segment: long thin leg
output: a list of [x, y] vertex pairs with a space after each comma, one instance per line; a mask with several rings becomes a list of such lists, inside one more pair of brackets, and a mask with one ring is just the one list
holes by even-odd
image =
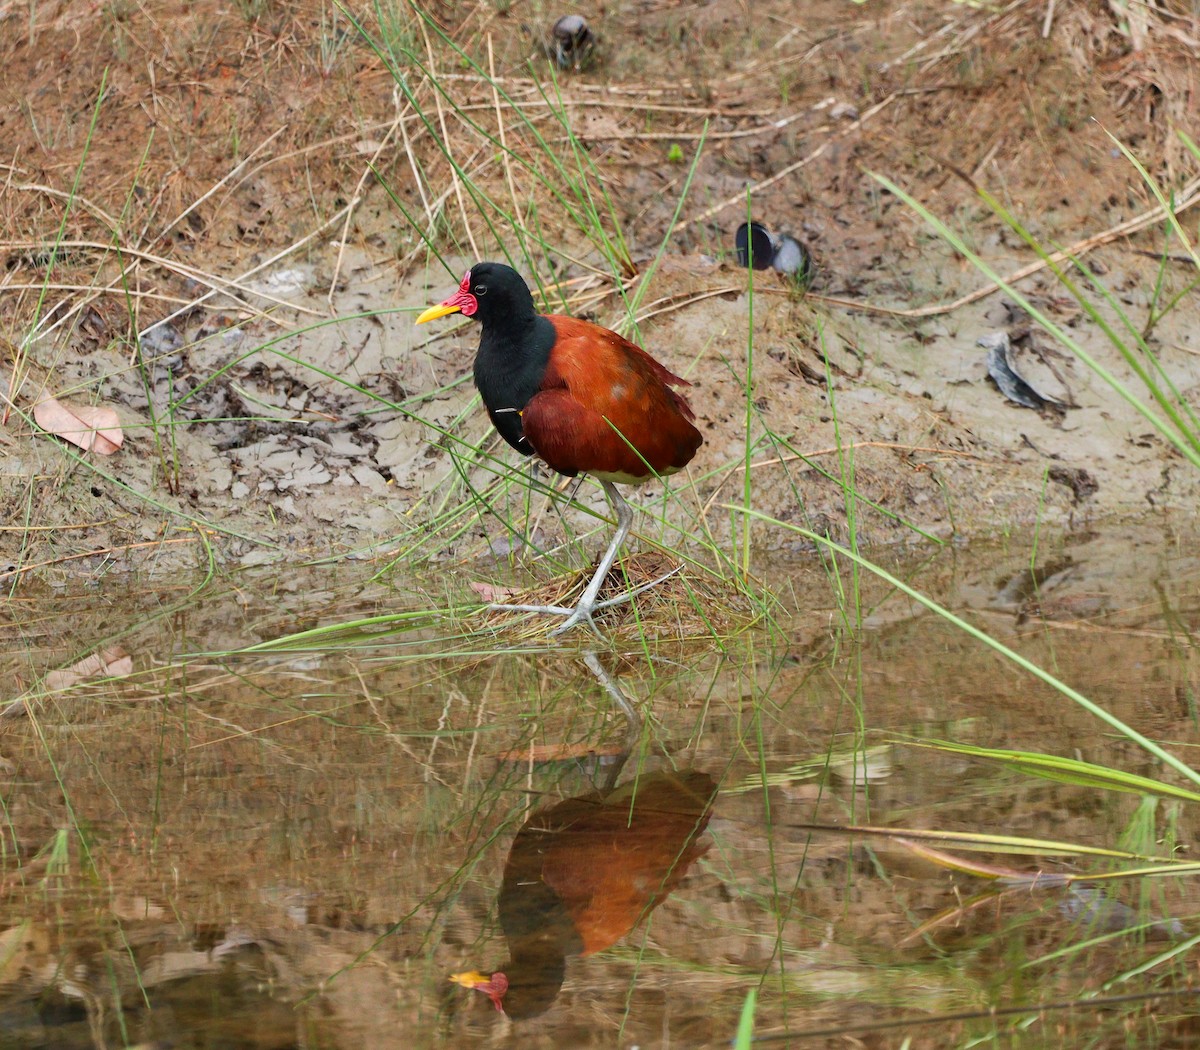
[[550, 633], [556, 636], [585, 621], [595, 634], [600, 635], [591, 616], [597, 605], [597, 597], [621, 546], [630, 531], [633, 517], [632, 510], [611, 481], [601, 481], [602, 485], [617, 514], [617, 529], [596, 570], [573, 611], [566, 621]]
[[632, 525], [632, 510], [611, 481], [601, 481], [602, 487], [617, 513], [617, 529], [596, 570], [575, 607], [496, 604], [489, 606], [490, 611], [521, 611], [548, 614], [566, 615], [568, 619], [551, 633], [555, 635], [562, 633], [580, 623], [586, 623], [597, 636], [601, 636], [592, 618], [593, 611], [614, 602], [597, 603], [597, 596]]
[[583, 653], [584, 662], [625, 717], [627, 729], [625, 742], [616, 761], [606, 775], [601, 790], [604, 795], [612, 791], [623, 768], [640, 738], [642, 729], [642, 721], [638, 713], [615, 680], [606, 671], [593, 651], [588, 650]]
[[532, 605], [522, 605], [495, 603], [488, 606], [489, 611], [525, 612], [567, 616], [566, 621], [552, 631], [550, 635], [558, 635], [581, 623], [585, 623], [597, 637], [603, 637], [594, 622], [593, 615], [596, 611], [628, 601], [668, 579], [679, 571], [678, 567], [651, 581], [613, 598], [598, 602], [598, 594], [632, 525], [633, 511], [612, 482], [602, 481], [602, 485], [617, 514], [617, 529], [597, 568], [575, 607]]

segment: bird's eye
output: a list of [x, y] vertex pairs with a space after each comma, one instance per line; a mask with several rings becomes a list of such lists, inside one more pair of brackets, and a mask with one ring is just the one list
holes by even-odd
[[486, 284], [478, 284], [474, 289], [474, 293], [477, 295], [482, 295], [486, 294], [487, 290]]

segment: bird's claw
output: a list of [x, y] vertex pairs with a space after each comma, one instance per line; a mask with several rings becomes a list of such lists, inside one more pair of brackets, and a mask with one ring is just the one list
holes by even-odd
[[506, 604], [498, 603], [489, 604], [486, 611], [524, 612], [537, 614], [567, 616], [566, 620], [551, 631], [549, 636], [557, 636], [584, 622], [596, 637], [603, 639], [604, 635], [594, 621], [593, 614], [613, 606], [630, 601], [638, 595], [665, 581], [681, 571], [682, 566], [678, 566], [663, 575], [612, 598], [601, 601], [582, 601], [574, 607]]
[[570, 614], [566, 621], [550, 632], [550, 636], [557, 636], [564, 633], [580, 623], [585, 623], [596, 637], [603, 639], [603, 635], [594, 622], [592, 614], [595, 609], [603, 606], [591, 606], [587, 607], [577, 606]]
[[505, 604], [497, 603], [489, 604], [486, 608], [486, 612], [520, 612], [547, 615], [556, 615], [568, 617], [565, 621], [549, 633], [553, 637], [563, 633], [582, 622], [584, 622], [599, 639], [604, 637], [593, 620], [592, 613], [597, 609], [607, 606], [609, 601], [585, 608], [580, 606], [573, 607]]

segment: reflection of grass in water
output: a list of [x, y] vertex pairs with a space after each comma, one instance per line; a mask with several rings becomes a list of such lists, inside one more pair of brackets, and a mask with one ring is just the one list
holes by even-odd
[[[603, 772], [590, 760], [516, 763], [512, 752], [590, 742], [598, 754], [623, 741], [625, 728], [595, 683], [558, 652], [501, 655], [466, 636], [437, 641], [423, 628], [334, 649], [318, 643], [292, 653], [207, 654], [182, 667], [144, 667], [132, 681], [80, 688], [38, 707], [44, 736], [100, 870], [117, 887], [160, 895], [178, 869], [185, 884], [166, 893], [181, 922], [234, 909], [258, 929], [279, 921], [258, 896], [272, 885], [307, 887], [317, 911], [340, 908], [354, 917], [329, 968], [345, 967], [333, 988], [384, 967], [403, 966], [403, 1003], [433, 1010], [446, 973], [503, 958], [494, 900], [509, 842], [529, 809], [586, 791]], [[928, 761], [882, 754], [877, 728], [898, 716], [878, 695], [889, 657], [845, 652], [872, 636], [837, 631], [791, 658], [792, 646], [764, 652], [760, 635], [730, 641], [723, 655], [682, 645], [654, 650], [653, 672], [634, 656], [623, 667], [645, 719], [627, 778], [664, 762], [716, 772], [733, 760], [716, 813], [710, 853], [642, 935], [573, 969], [567, 1002], [627, 1003], [626, 1031], [638, 1034], [657, 989], [669, 987], [678, 1012], [706, 1008], [733, 1019], [749, 987], [759, 983], [758, 1031], [770, 1034], [784, 1024], [848, 1023], [867, 1003], [884, 1017], [957, 1014], [993, 1003], [1027, 1002], [1016, 967], [1071, 944], [1053, 894], [1010, 890], [990, 909], [983, 903], [902, 950], [894, 942], [955, 901], [934, 863], [897, 841], [905, 836], [954, 856], [1024, 871], [1085, 873], [1127, 863], [1081, 852], [1109, 836], [1111, 806], [1078, 800], [1053, 852], [1039, 851], [1008, 826], [1008, 842], [982, 839], [999, 811], [1007, 822], [1038, 819], [1041, 840], [1063, 807], [1042, 805], [1017, 766], [979, 782], [961, 774], [914, 789], [903, 767]], [[269, 594], [230, 606], [256, 635], [270, 637], [312, 616], [338, 621], [337, 607], [308, 607], [322, 577], [296, 577], [294, 609]], [[1130, 948], [1110, 941], [1045, 964], [1058, 982], [1130, 967]], [[914, 652], [899, 678], [948, 672], [951, 663]], [[865, 824], [868, 791], [871, 817], [888, 831], [806, 829], [802, 823]], [[878, 610], [876, 580], [864, 572], [863, 610]], [[967, 724], [916, 732], [919, 740], [971, 732]], [[39, 777], [10, 729], [8, 753]], [[1071, 787], [1068, 799], [1108, 795], [1097, 787]], [[454, 1018], [491, 1020], [456, 1000]], [[958, 874], [965, 897], [983, 875]], [[916, 836], [940, 830], [957, 837], [934, 843]], [[942, 1021], [940, 1032], [989, 1021]], [[105, 891], [89, 899], [99, 913], [110, 907]], [[1073, 1022], [1081, 1033], [1095, 1030], [1095, 1018]], [[956, 692], [945, 684], [921, 706]], [[1163, 945], [1136, 951], [1139, 962]], [[380, 590], [364, 607], [389, 600]]]
[[[1109, 326], [1097, 306], [995, 200], [988, 199], [993, 208], [1038, 251], [1088, 314], [1109, 337], [1120, 356], [1145, 387], [1161, 416], [1140, 400], [1130, 388], [1003, 281], [956, 234], [888, 180], [879, 180], [923, 215], [944, 238], [1005, 290], [1053, 335], [1071, 349], [1094, 372], [1111, 386], [1193, 465], [1200, 466], [1200, 427], [1192, 410], [1113, 295], [1097, 282], [1094, 274], [1084, 271], [1107, 305], [1115, 310], [1123, 328]], [[759, 514], [746, 498], [741, 505], [727, 504], [730, 511], [766, 521], [769, 526], [796, 531], [826, 551], [834, 567], [840, 558], [851, 561], [849, 591], [834, 587], [845, 627], [853, 631], [862, 624], [859, 571], [860, 567], [1000, 654], [1006, 662], [1038, 678], [1187, 779], [1200, 785], [1200, 773], [1093, 701], [982, 630], [971, 625], [909, 585], [862, 558], [857, 548], [855, 500], [851, 460], [843, 461], [850, 474], [843, 474], [849, 540], [848, 549], [815, 532]], [[1034, 775], [1102, 789], [1193, 798], [1195, 793], [1174, 788], [1169, 782], [1137, 777], [1118, 770], [1059, 759], [1051, 755], [1019, 755], [992, 750], [985, 757], [1004, 763], [1021, 775]], [[1148, 797], [1131, 819], [1124, 838], [1136, 847], [1133, 853], [1123, 854], [1128, 863], [1154, 857], [1150, 848], [1156, 839], [1153, 802]], [[1148, 913], [1150, 877], [1191, 874], [1191, 866], [1168, 863], [1151, 868], [1111, 872], [1112, 877], [1139, 881], [1144, 915]], [[1002, 835], [986, 837], [977, 847], [1038, 857], [1045, 848], [1057, 853], [1060, 848], [1047, 843], [1039, 845]], [[1165, 994], [1172, 995], [1170, 963], [1176, 953], [1169, 950], [1142, 965], [1167, 984]], [[1164, 194], [1139, 166], [1180, 241], [1191, 251], [1191, 246]], [[777, 900], [780, 892], [772, 860], [771, 892]], [[770, 782], [760, 750], [761, 777], [764, 788]], [[858, 711], [861, 715], [862, 681], [858, 676]], [[783, 923], [775, 950], [783, 946]], [[834, 570], [830, 581], [840, 581], [842, 575]], [[977, 877], [985, 869], [967, 866]], [[763, 989], [775, 987], [771, 981], [764, 982]], [[1134, 1014], [1120, 1012], [1126, 1022]], [[908, 834], [928, 833], [924, 827]], [[946, 745], [964, 753], [961, 745]], [[1009, 991], [1004, 980], [1001, 995]], [[779, 987], [786, 1002], [786, 989]]]

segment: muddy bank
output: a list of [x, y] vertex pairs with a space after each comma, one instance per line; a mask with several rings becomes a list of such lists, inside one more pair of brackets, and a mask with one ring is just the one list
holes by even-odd
[[[393, 102], [387, 68], [360, 37], [325, 52], [303, 18], [249, 21], [251, 44], [282, 38], [312, 44], [289, 53], [291, 82], [249, 44], [212, 63], [173, 48], [166, 29], [185, 12], [161, 13], [150, 49], [182, 79], [150, 81], [132, 57], [117, 62], [113, 104], [100, 107], [89, 155], [75, 138], [98, 82], [52, 85], [41, 55], [55, 41], [72, 40], [79, 71], [102, 68], [67, 9], [39, 21], [38, 40], [12, 37], [5, 68], [43, 89], [33, 115], [59, 112], [64, 133], [50, 144], [13, 103], [4, 126], [22, 137], [20, 176], [1, 191], [10, 226], [35, 235], [4, 244], [11, 323], [1, 367], [21, 378], [13, 401], [25, 410], [46, 390], [117, 409], [127, 440], [117, 456], [83, 462], [16, 416], [0, 434], [5, 567], [68, 558], [54, 573], [194, 565], [212, 551], [233, 564], [356, 553], [470, 561], [512, 548], [510, 524], [526, 517], [521, 486], [495, 489], [489, 507], [447, 518], [520, 465], [498, 448], [468, 380], [477, 333], [469, 323], [429, 333], [411, 325], [416, 310], [444, 296], [468, 262], [525, 243], [534, 224], [546, 242], [522, 268], [546, 281], [560, 273], [573, 311], [613, 327], [631, 326], [615, 286], [639, 293], [638, 338], [687, 380], [706, 444], [667, 502], [654, 485], [637, 494], [655, 513], [637, 526], [666, 544], [706, 531], [723, 542], [734, 520], [722, 503], [743, 502], [748, 461], [755, 509], [780, 520], [847, 538], [847, 485], [854, 487], [859, 537], [872, 544], [1002, 535], [1037, 524], [1059, 530], [1116, 518], [1190, 514], [1198, 502], [1197, 474], [1123, 398], [993, 294], [939, 311], [988, 282], [868, 174], [885, 170], [958, 228], [996, 271], [1010, 274], [1035, 258], [940, 158], [973, 126], [971, 174], [983, 185], [1005, 185], [1008, 203], [1047, 241], [1073, 242], [1147, 212], [1154, 202], [1092, 116], [1145, 151], [1160, 175], [1180, 181], [1188, 162], [1157, 111], [1141, 106], [1146, 83], [1164, 85], [1179, 71], [1175, 52], [1164, 46], [1153, 65], [1096, 8], [1070, 4], [1043, 39], [1030, 11], [1003, 17], [930, 5], [848, 23], [843, 3], [810, 5], [801, 25], [788, 4], [743, 5], [719, 0], [688, 21], [649, 7], [634, 22], [600, 21], [602, 47], [584, 70], [559, 78], [560, 110], [547, 106], [531, 73], [532, 26], [495, 16], [445, 27], [463, 49], [491, 42], [499, 80], [452, 72], [453, 50], [429, 59], [419, 91]], [[514, 157], [533, 146], [526, 110], [543, 130], [560, 118], [591, 157], [586, 181], [611, 197], [634, 271], [615, 279], [585, 235], [551, 210], [542, 185], [518, 186], [510, 163], [472, 166], [477, 187], [508, 192], [521, 229], [473, 214], [422, 119], [434, 85], [475, 121], [495, 120]], [[1200, 388], [1195, 299], [1188, 293], [1159, 317], [1188, 276], [1151, 231], [1101, 245], [1086, 256], [1186, 401]], [[757, 215], [806, 241], [818, 268], [807, 297], [771, 274], [750, 283], [730, 256], [747, 186]], [[1142, 388], [1098, 330], [1043, 269], [1019, 287], [1141, 398]], [[203, 117], [186, 126], [195, 147], [186, 185], [173, 174], [145, 105], [189, 102]], [[1018, 406], [989, 378], [984, 337], [1015, 338], [1014, 359], [1052, 399], [1037, 409]], [[123, 295], [110, 228], [126, 199], [141, 202], [141, 235], [125, 234], [142, 299]], [[48, 255], [62, 213], [53, 189], [82, 157], [84, 190], [69, 216], [77, 246]], [[551, 545], [593, 521], [578, 511], [536, 511], [539, 544]], [[1074, 51], [1084, 26], [1094, 57], [1122, 55], [1139, 70], [1100, 81]], [[704, 142], [676, 230], [647, 288], [638, 288], [684, 188], [685, 172]], [[259, 91], [253, 122], [241, 97], [215, 92], [230, 68]], [[755, 525], [755, 542], [781, 552], [805, 546], [789, 531]], [[202, 9], [187, 16], [232, 43], [239, 21]], [[459, 152], [488, 141], [459, 121], [446, 141]], [[55, 278], [82, 282], [37, 304], [38, 288]], [[127, 142], [148, 142], [144, 169], [130, 169]], [[682, 83], [652, 55], [673, 55], [690, 71]], [[579, 498], [601, 513], [599, 489], [585, 485]], [[247, 129], [247, 142], [230, 146], [230, 123]], [[302, 97], [308, 124], [289, 116]], [[1030, 104], [1013, 108], [1016, 84]]]

